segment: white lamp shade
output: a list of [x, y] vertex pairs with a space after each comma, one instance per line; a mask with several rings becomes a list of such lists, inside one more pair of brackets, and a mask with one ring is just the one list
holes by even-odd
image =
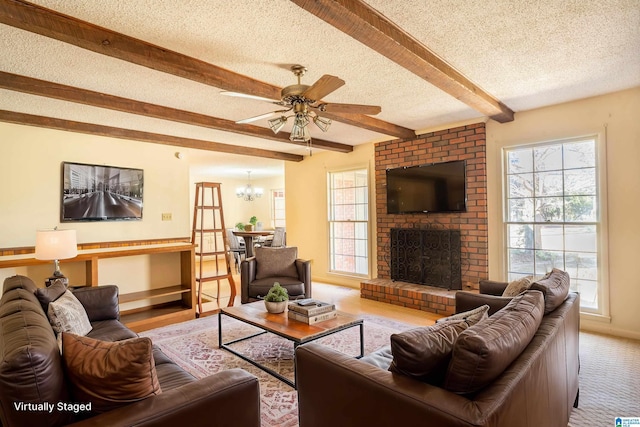
[[57, 230], [38, 230], [36, 233], [35, 258], [42, 260], [55, 260], [72, 258], [78, 255], [77, 247], [76, 230]]

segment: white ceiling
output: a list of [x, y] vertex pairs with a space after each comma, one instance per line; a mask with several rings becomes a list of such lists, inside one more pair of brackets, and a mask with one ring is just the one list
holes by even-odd
[[[326, 73], [345, 79], [346, 85], [327, 96], [324, 101], [380, 105], [383, 111], [375, 117], [419, 132], [448, 124], [483, 119], [483, 115], [288, 0], [37, 0], [33, 3], [280, 87], [297, 82], [288, 67], [299, 62], [309, 68], [301, 83], [311, 84]], [[640, 86], [640, 0], [402, 0], [366, 0], [372, 6], [476, 84], [517, 113], [526, 110]], [[0, 23], [0, 71], [12, 73], [235, 121], [271, 111], [274, 106], [261, 101], [221, 96], [220, 89], [110, 57]], [[0, 109], [303, 155], [308, 153], [301, 146], [110, 110], [0, 89]], [[214, 173], [243, 177], [249, 168], [263, 171], [251, 174], [256, 178], [282, 172], [282, 161], [185, 149], [190, 163], [215, 167]], [[312, 126], [312, 136], [351, 145], [396, 138], [334, 121], [327, 134]], [[266, 127], [265, 120], [253, 124]]]

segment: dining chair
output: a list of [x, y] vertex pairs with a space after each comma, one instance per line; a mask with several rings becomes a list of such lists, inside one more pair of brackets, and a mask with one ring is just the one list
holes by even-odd
[[226, 232], [229, 249], [235, 261], [236, 272], [239, 272], [243, 254], [246, 258], [246, 248], [243, 241], [242, 243], [239, 238], [233, 233], [233, 229], [227, 229]]
[[264, 246], [277, 247], [285, 247], [285, 228], [283, 227], [276, 227], [273, 234], [272, 238], [266, 241]]

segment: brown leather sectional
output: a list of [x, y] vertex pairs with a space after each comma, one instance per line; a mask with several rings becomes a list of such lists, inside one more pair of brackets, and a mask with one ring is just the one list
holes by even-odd
[[[162, 390], [160, 394], [82, 420], [72, 411], [58, 410], [58, 402], [73, 403], [68, 377], [65, 372], [56, 337], [39, 301], [34, 294], [36, 286], [28, 277], [14, 276], [5, 280], [0, 306], [0, 420], [3, 427], [37, 427], [70, 425], [79, 426], [213, 426], [260, 426], [260, 404], [259, 385], [256, 377], [241, 369], [232, 369], [198, 380], [174, 363], [157, 347], [153, 348], [156, 372]], [[138, 336], [119, 321], [118, 290], [114, 285], [74, 289], [74, 294], [86, 310], [93, 329], [87, 336], [104, 341], [117, 341]], [[34, 405], [46, 403], [55, 405], [51, 413]], [[21, 402], [35, 404], [26, 410], [16, 407]]]
[[[341, 426], [424, 426], [567, 427], [572, 407], [578, 403], [579, 339], [579, 293], [565, 293], [561, 300], [551, 289], [525, 291], [526, 304], [513, 304], [517, 297], [498, 300], [490, 317], [467, 329], [467, 349], [481, 343], [482, 350], [470, 355], [454, 356], [449, 364], [445, 383], [435, 385], [400, 374], [392, 373], [386, 368], [393, 356], [388, 348], [374, 354], [367, 361], [359, 360], [319, 344], [311, 343], [298, 347], [296, 354], [300, 427]], [[531, 311], [535, 316], [527, 316], [522, 331], [533, 326], [532, 337], [520, 352], [509, 345], [522, 345], [510, 326], [522, 308]], [[464, 305], [464, 311], [503, 297], [476, 296], [476, 303]], [[490, 375], [498, 367], [500, 372], [490, 383], [479, 388], [476, 382], [481, 375]], [[505, 358], [513, 350], [518, 353], [513, 361], [505, 362]], [[554, 297], [559, 305], [546, 314]], [[511, 310], [507, 314], [500, 311]]]

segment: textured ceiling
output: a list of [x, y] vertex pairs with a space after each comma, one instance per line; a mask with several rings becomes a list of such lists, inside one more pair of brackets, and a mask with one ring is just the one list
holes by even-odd
[[[288, 0], [137, 0], [37, 0], [33, 3], [280, 87], [296, 83], [288, 66], [299, 63], [309, 68], [301, 83], [311, 84], [326, 73], [345, 79], [346, 85], [325, 97], [325, 101], [379, 105], [383, 108], [376, 118], [417, 131], [486, 117], [475, 110]], [[534, 2], [511, 0], [367, 0], [368, 3], [489, 94], [516, 112], [640, 86], [640, 0], [538, 0]], [[273, 106], [261, 101], [221, 96], [220, 89], [93, 52], [0, 23], [0, 71], [7, 72], [234, 121], [271, 111]], [[307, 153], [305, 147], [37, 96], [4, 89], [0, 91], [0, 109], [303, 155]], [[245, 175], [248, 167], [256, 171], [262, 164], [266, 177], [271, 164], [281, 172], [282, 161], [188, 150], [191, 163], [216, 164], [215, 173]], [[334, 121], [327, 134], [312, 126], [311, 136], [350, 145], [395, 138]], [[266, 128], [266, 119], [253, 124]]]

